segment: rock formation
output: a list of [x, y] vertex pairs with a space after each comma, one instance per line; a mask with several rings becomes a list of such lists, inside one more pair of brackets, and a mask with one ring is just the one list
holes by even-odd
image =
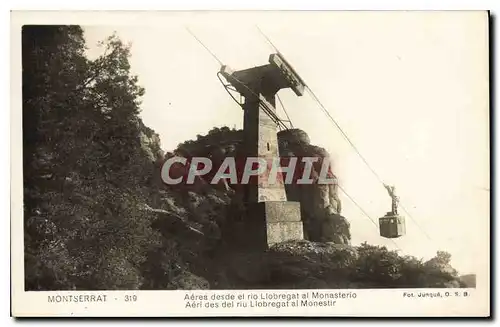
[[[296, 183], [286, 186], [287, 200], [300, 202], [302, 219], [306, 239], [317, 242], [331, 242], [339, 244], [350, 244], [349, 222], [341, 214], [341, 204], [338, 194], [338, 184], [320, 184], [316, 182], [312, 184], [297, 185]], [[226, 157], [236, 157], [237, 161], [244, 157], [244, 152], [242, 138], [242, 131], [225, 128], [211, 130], [206, 136], [198, 136], [197, 141], [190, 141], [179, 145], [175, 153], [187, 157], [201, 156], [211, 158], [213, 165], [212, 172], [202, 178], [206, 182], [210, 181], [213, 175]], [[330, 160], [330, 155], [325, 149], [310, 144], [309, 136], [301, 129], [291, 129], [278, 133], [280, 156], [285, 157], [314, 157], [318, 157], [318, 163], [313, 166], [312, 177], [317, 180], [321, 170], [321, 163], [325, 160]], [[222, 181], [215, 188], [226, 193], [234, 193], [233, 199], [238, 202], [242, 201], [243, 192], [242, 185], [232, 184], [226, 181]], [[304, 163], [298, 162], [296, 171], [301, 172], [304, 168]], [[333, 174], [329, 173], [328, 178], [336, 178]], [[195, 186], [200, 184], [197, 179]], [[242, 209], [240, 215], [244, 214]]]
[[[299, 185], [295, 184], [286, 185], [287, 196], [290, 201], [298, 201], [301, 203], [302, 217], [307, 239], [312, 241], [327, 242], [332, 242], [340, 244], [349, 244], [350, 240], [349, 224], [347, 220], [341, 216], [341, 203], [338, 194], [338, 184], [322, 184], [316, 183]], [[320, 174], [322, 160], [330, 160], [330, 155], [325, 149], [317, 146], [311, 145], [308, 135], [303, 131], [299, 129], [292, 129], [279, 132], [278, 137], [280, 148], [280, 156], [285, 157], [318, 157], [318, 164], [313, 165], [313, 170], [312, 175], [317, 178]], [[298, 163], [299, 168], [295, 171], [304, 171], [304, 163]], [[329, 178], [336, 178], [333, 174], [329, 173]]]
[[[410, 256], [401, 256], [396, 252], [383, 247], [367, 245], [350, 246], [349, 222], [341, 215], [341, 204], [338, 194], [338, 184], [286, 185], [287, 197], [291, 200], [300, 201], [306, 236], [306, 240], [276, 244], [267, 251], [235, 247], [241, 232], [245, 232], [244, 216], [246, 211], [242, 190], [238, 184], [210, 185], [208, 177], [197, 179], [194, 185], [162, 185], [158, 202], [162, 210], [147, 208], [157, 213], [158, 219], [155, 224], [166, 239], [176, 242], [175, 252], [181, 258], [169, 281], [155, 284], [164, 285], [168, 288], [193, 289], [274, 289], [319, 288], [456, 287], [460, 284], [455, 273], [448, 268], [448, 257], [442, 253], [435, 259], [425, 262]], [[223, 161], [225, 157], [238, 157], [242, 152], [242, 132], [221, 128], [182, 144], [172, 153], [166, 156], [204, 156], [212, 158], [215, 172], [218, 163]], [[280, 156], [287, 156], [329, 158], [329, 154], [325, 149], [312, 145], [306, 133], [297, 129], [279, 132]], [[321, 165], [314, 165], [313, 178], [319, 177]]]

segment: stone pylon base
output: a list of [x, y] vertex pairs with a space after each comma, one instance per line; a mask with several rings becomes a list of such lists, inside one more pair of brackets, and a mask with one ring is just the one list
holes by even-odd
[[274, 244], [292, 240], [300, 240], [304, 239], [303, 224], [301, 220], [300, 203], [289, 201], [269, 201], [249, 204], [246, 218], [244, 224], [245, 228], [242, 239], [246, 239], [246, 243], [254, 248], [267, 249]]

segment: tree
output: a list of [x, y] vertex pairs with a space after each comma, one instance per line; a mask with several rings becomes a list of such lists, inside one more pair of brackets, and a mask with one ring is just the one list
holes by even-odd
[[375, 287], [394, 287], [394, 286], [401, 275], [401, 263], [399, 259], [399, 256], [396, 251], [389, 251], [386, 247], [382, 247], [369, 245], [365, 242], [358, 247], [358, 256], [355, 273], [355, 281], [361, 281], [371, 283]]
[[75, 105], [81, 98], [76, 90], [84, 79], [87, 63], [84, 53], [83, 31], [77, 26], [24, 26], [22, 31], [23, 93], [23, 147], [25, 252], [26, 274], [27, 288], [58, 287], [58, 276], [67, 275], [53, 267], [55, 257], [64, 257], [66, 253], [62, 245], [66, 241], [60, 238], [57, 241], [55, 235], [58, 231], [57, 219], [52, 216], [50, 210], [46, 210], [47, 205], [52, 199], [58, 201], [63, 195], [66, 171], [65, 163], [68, 159], [68, 152], [74, 148], [74, 138], [70, 136], [80, 115]]
[[161, 246], [160, 235], [150, 227], [155, 217], [140, 208], [151, 197], [151, 191], [146, 185], [152, 171], [151, 163], [139, 139], [140, 132], [148, 133], [138, 116], [140, 99], [145, 90], [139, 86], [137, 77], [130, 74], [129, 49], [115, 35], [102, 42], [103, 54], [92, 62], [85, 57], [85, 46], [82, 29], [77, 26], [28, 26], [23, 28], [23, 123], [25, 212], [26, 272], [26, 289], [139, 289], [143, 283], [142, 269], [148, 253]]
[[424, 263], [425, 262], [412, 256], [401, 256], [395, 251], [390, 251], [385, 247], [369, 245], [365, 242], [358, 247], [358, 257], [355, 267], [353, 279], [356, 282], [368, 283], [371, 287], [382, 287], [386, 288], [395, 287], [409, 288], [440, 287], [459, 287], [456, 271], [449, 264], [452, 256], [446, 252], [438, 251], [437, 256]]

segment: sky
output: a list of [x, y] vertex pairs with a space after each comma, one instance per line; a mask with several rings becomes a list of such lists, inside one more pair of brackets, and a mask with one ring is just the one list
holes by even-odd
[[[145, 124], [159, 133], [164, 150], [172, 150], [181, 142], [205, 134], [215, 126], [242, 127], [243, 115], [241, 108], [230, 98], [215, 75], [221, 66], [187, 31], [186, 26], [225, 64], [236, 70], [266, 64], [270, 54], [275, 52], [258, 30], [257, 25], [272, 41], [314, 92], [370, 165], [385, 182], [395, 186], [402, 203], [409, 213], [402, 211], [407, 221], [407, 234], [394, 242], [379, 236], [378, 228], [341, 192], [342, 214], [351, 222], [352, 244], [365, 242], [399, 250], [403, 254], [429, 259], [439, 250], [451, 252], [453, 265], [461, 273], [479, 272], [477, 267], [489, 266], [489, 177], [488, 26], [486, 13], [478, 12], [276, 12], [221, 13], [199, 12], [142, 16], [117, 24], [83, 26], [90, 56], [99, 54], [96, 43], [115, 32], [123, 41], [131, 43], [131, 69], [147, 92], [143, 98], [141, 117]], [[326, 148], [334, 159], [335, 170], [341, 185], [375, 222], [390, 210], [391, 200], [386, 191], [310, 95], [296, 96], [289, 88], [278, 92], [294, 125], [307, 132], [313, 144]], [[278, 115], [285, 119], [282, 109], [278, 106]]]

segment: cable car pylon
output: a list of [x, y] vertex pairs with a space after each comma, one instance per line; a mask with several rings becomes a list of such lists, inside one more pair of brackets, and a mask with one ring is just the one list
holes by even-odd
[[[223, 85], [226, 90], [236, 103], [241, 106], [242, 102], [236, 99], [231, 92], [237, 92], [241, 94], [236, 88], [233, 83], [231, 88], [229, 83], [225, 83], [220, 76], [224, 76], [225, 65], [222, 62], [191, 30], [187, 26], [186, 29], [198, 43], [200, 43], [205, 49], [221, 66], [221, 70], [217, 74], [219, 80]], [[365, 216], [373, 222], [376, 227], [378, 226], [375, 222], [357, 202], [339, 185], [339, 187], [343, 192], [361, 211]], [[257, 26], [260, 32], [267, 40], [276, 52], [275, 58], [282, 59], [294, 73], [293, 67], [286, 62], [282, 54]], [[336, 122], [319, 100], [314, 94], [308, 85], [302, 81], [305, 88], [321, 106], [341, 131], [343, 132]], [[247, 85], [235, 76], [232, 76], [233, 81], [237, 82], [241, 87], [247, 89], [252, 95], [256, 95]], [[281, 128], [287, 129], [288, 127], [282, 123], [285, 122], [277, 117], [270, 117], [274, 120], [277, 118], [276, 122], [279, 126]], [[398, 250], [401, 250], [395, 242], [393, 238], [389, 238], [394, 244]], [[354, 147], [352, 143], [344, 133], [345, 137], [350, 143]], [[283, 105], [282, 106], [288, 119], [288, 115]], [[288, 121], [291, 126], [291, 121], [289, 118]], [[265, 104], [265, 100], [261, 102]], [[365, 161], [367, 165], [369, 164]]]
[[[305, 82], [305, 88], [314, 100], [318, 103], [320, 107], [329, 118], [334, 124], [346, 140], [354, 150], [367, 167], [383, 186], [386, 187], [386, 185], [382, 179], [377, 173], [371, 166], [347, 135], [319, 99], [310, 87]], [[432, 240], [428, 234], [412, 216], [408, 210], [404, 207], [402, 203], [398, 203], [412, 221], [414, 222], [424, 235], [430, 240]], [[279, 50], [265, 33], [256, 25], [256, 27], [259, 32], [265, 39], [269, 44], [277, 53], [282, 54]]]

